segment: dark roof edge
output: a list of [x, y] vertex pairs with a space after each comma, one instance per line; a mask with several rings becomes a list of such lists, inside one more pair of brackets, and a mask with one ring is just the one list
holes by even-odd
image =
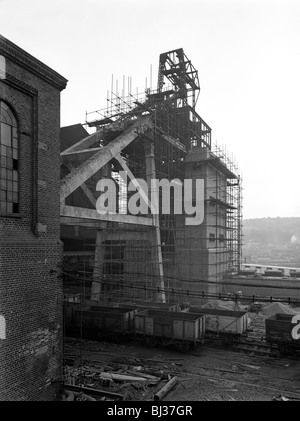
[[68, 80], [36, 58], [31, 55], [1, 35], [0, 36], [0, 54], [25, 68], [43, 79], [61, 91], [66, 87]]
[[75, 123], [70, 125], [60, 127], [60, 129], [62, 129], [78, 126], [82, 126], [83, 129], [86, 130], [83, 126], [85, 125], [81, 123]]

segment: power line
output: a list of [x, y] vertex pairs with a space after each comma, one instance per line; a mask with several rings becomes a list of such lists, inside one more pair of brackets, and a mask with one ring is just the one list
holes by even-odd
[[[179, 295], [187, 297], [196, 298], [211, 298], [228, 299], [228, 295], [219, 293], [210, 293], [203, 291], [200, 292], [195, 290], [180, 290], [175, 288], [171, 288], [165, 287], [164, 292], [170, 295]], [[254, 295], [244, 296], [240, 297], [236, 294], [231, 293], [230, 296], [233, 296], [240, 301], [271, 301], [276, 302], [276, 301], [292, 303], [300, 303], [300, 300], [283, 297], [278, 297], [268, 296], [269, 298], [265, 296], [260, 296]], [[141, 286], [131, 283], [122, 283], [122, 284], [110, 281], [109, 284], [111, 286], [115, 286], [129, 289], [133, 288], [137, 290], [149, 291], [158, 293], [162, 292], [162, 288], [158, 287], [150, 287], [145, 285]], [[105, 281], [94, 280], [94, 282], [104, 285], [108, 283]], [[78, 281], [80, 281], [80, 278], [74, 277]]]

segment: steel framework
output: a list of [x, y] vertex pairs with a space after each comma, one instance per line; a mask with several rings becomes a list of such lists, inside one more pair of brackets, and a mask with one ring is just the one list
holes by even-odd
[[[96, 132], [61, 153], [65, 170], [61, 190], [61, 215], [63, 227], [77, 227], [77, 240], [81, 242], [74, 251], [74, 232], [65, 235], [65, 291], [73, 291], [79, 279], [84, 280], [84, 298], [99, 300], [122, 300], [137, 299], [169, 301], [189, 300], [195, 291], [206, 293], [222, 293], [222, 275], [238, 270], [241, 261], [242, 239], [242, 197], [241, 178], [236, 164], [218, 147], [212, 147], [210, 126], [198, 115], [195, 109], [200, 90], [198, 74], [182, 49], [160, 54], [157, 90], [146, 89], [145, 93], [121, 95], [111, 92], [105, 109], [86, 114], [86, 125], [96, 128]], [[160, 191], [147, 201], [151, 179], [181, 180], [199, 177], [205, 179], [205, 216], [203, 224], [195, 229], [185, 226], [184, 215], [175, 214], [174, 205], [179, 198], [175, 193], [175, 188], [170, 190], [170, 213], [163, 214], [161, 206], [163, 198]], [[100, 215], [94, 210], [99, 194], [96, 188], [98, 180], [107, 177], [115, 181], [118, 194], [118, 215]], [[126, 191], [130, 181], [134, 182], [147, 208], [137, 216], [129, 213], [128, 202], [136, 193]], [[150, 211], [156, 200], [159, 207], [159, 215], [152, 215]], [[86, 205], [75, 195], [79, 188], [85, 196]], [[147, 180], [148, 189], [139, 184], [138, 179]], [[124, 171], [128, 177], [123, 179]]]

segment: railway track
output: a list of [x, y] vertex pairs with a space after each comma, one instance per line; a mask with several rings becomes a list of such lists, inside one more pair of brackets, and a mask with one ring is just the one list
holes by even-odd
[[277, 347], [269, 346], [271, 345], [256, 342], [240, 341], [238, 341], [231, 346], [231, 349], [237, 351], [248, 353], [253, 355], [266, 356], [277, 358], [279, 358], [280, 354]]
[[205, 344], [208, 346], [213, 346], [213, 347], [217, 345], [223, 349], [227, 350], [244, 352], [249, 354], [251, 353], [254, 355], [268, 356], [276, 358], [281, 357], [277, 346], [272, 346], [266, 343], [265, 339], [260, 335], [256, 335], [255, 337], [251, 337], [245, 336], [234, 339], [230, 342], [226, 342], [226, 337], [219, 337], [221, 336], [211, 337], [207, 338], [207, 342]]
[[[278, 348], [275, 346], [271, 346], [263, 342], [252, 340], [237, 340], [229, 345], [222, 345], [218, 340], [210, 342], [204, 345], [200, 344], [194, 349], [190, 350], [183, 354], [201, 356], [201, 349], [205, 347], [209, 348], [210, 346], [214, 347], [214, 346], [218, 345], [218, 348], [225, 350], [239, 352], [243, 352], [249, 354], [268, 357], [276, 358], [280, 358], [280, 354]], [[101, 342], [96, 341], [82, 340], [74, 338], [66, 338], [66, 352], [76, 349], [79, 351], [80, 342], [84, 351], [97, 352], [97, 351], [102, 352], [99, 349]]]
[[[87, 349], [82, 352], [82, 361], [84, 366], [90, 363], [110, 366], [118, 370], [133, 365], [143, 366], [145, 369], [162, 370], [172, 376], [178, 376], [183, 390], [187, 380], [195, 382], [195, 387], [200, 383], [206, 385], [214, 384], [218, 390], [214, 389], [214, 393], [218, 393], [224, 397], [228, 393], [238, 399], [244, 396], [250, 391], [255, 396], [255, 391], [259, 391], [270, 399], [278, 394], [292, 396], [295, 400], [300, 400], [300, 393], [299, 384], [294, 378], [294, 371], [291, 376], [291, 368], [282, 369], [282, 367], [290, 367], [289, 358], [279, 359], [279, 353], [275, 353], [276, 349], [265, 344], [252, 341], [241, 341], [226, 347], [219, 341], [201, 346], [183, 355], [179, 359], [180, 354], [174, 352], [170, 353], [164, 351], [158, 347], [152, 351], [148, 351], [144, 354], [139, 342], [130, 344], [130, 350], [126, 351], [116, 348], [109, 350], [104, 342], [84, 341]], [[80, 350], [78, 349], [79, 341], [73, 339], [68, 342], [67, 351], [70, 364], [78, 362]], [[96, 351], [97, 347], [103, 350]], [[278, 366], [281, 371], [277, 373]]]
[[[245, 337], [239, 338], [229, 344], [226, 344], [221, 337], [210, 338], [202, 344], [197, 345], [195, 348], [192, 348], [187, 351], [183, 349], [179, 354], [188, 355], [196, 355], [201, 356], [201, 349], [212, 347], [218, 347], [226, 351], [242, 352], [246, 354], [277, 359], [283, 357], [276, 345], [270, 345], [265, 342], [265, 338], [259, 335], [255, 337]], [[67, 354], [75, 349], [83, 351], [92, 352], [104, 352], [106, 345], [103, 350], [103, 344], [107, 343], [100, 340], [93, 340], [74, 338], [76, 337], [65, 337], [65, 350]], [[300, 360], [300, 354], [299, 352], [293, 355], [284, 355], [285, 358], [292, 360]], [[136, 337], [130, 338], [128, 335], [125, 342], [133, 342], [138, 341]], [[169, 348], [170, 345], [157, 344], [153, 348]], [[117, 347], [119, 343], [115, 343], [113, 340], [108, 342], [110, 345], [113, 344]]]
[[179, 390], [168, 397], [174, 400], [183, 398], [197, 400], [273, 400], [280, 395], [289, 399], [300, 400], [300, 359], [281, 355], [277, 347], [269, 345], [266, 341], [263, 330], [251, 332], [228, 345], [224, 344], [225, 337], [205, 337], [204, 344], [199, 343], [195, 348], [185, 353], [176, 352], [173, 347], [157, 346], [152, 349], [131, 337], [127, 336], [122, 344], [117, 344], [112, 341], [96, 340], [86, 340], [74, 337], [65, 337], [65, 365], [73, 366], [77, 370], [90, 364], [98, 364], [120, 370], [133, 366], [141, 366], [145, 369], [161, 371], [170, 376], [177, 376], [180, 380]]

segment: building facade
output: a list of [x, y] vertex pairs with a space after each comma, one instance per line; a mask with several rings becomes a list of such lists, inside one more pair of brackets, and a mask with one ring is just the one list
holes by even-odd
[[0, 146], [0, 276], [0, 400], [50, 400], [54, 397], [57, 383], [61, 379], [62, 361], [62, 305], [61, 252], [59, 213], [59, 185], [60, 159], [59, 155], [60, 107], [60, 93], [66, 86], [67, 80], [32, 56], [5, 38], [0, 35], [0, 108]]

